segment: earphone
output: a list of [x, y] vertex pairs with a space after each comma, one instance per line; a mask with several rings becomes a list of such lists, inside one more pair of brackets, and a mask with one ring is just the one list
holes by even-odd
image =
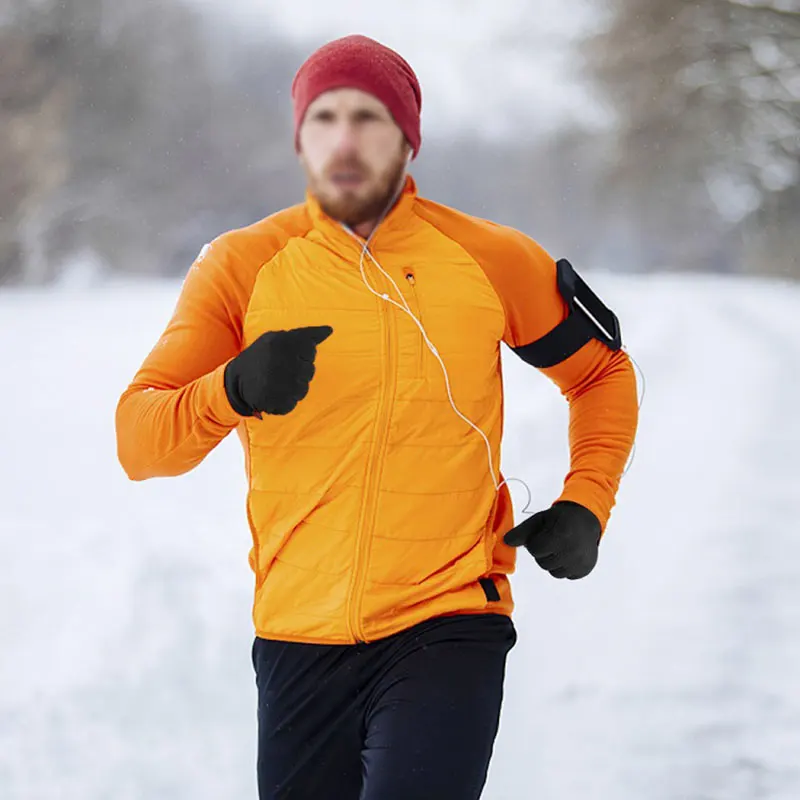
[[[532, 500], [531, 490], [523, 480], [518, 478], [506, 478], [502, 482], [498, 482], [492, 459], [491, 443], [485, 433], [459, 410], [452, 396], [449, 375], [443, 360], [437, 349], [428, 336], [423, 325], [410, 309], [403, 294], [392, 277], [383, 268], [372, 253], [369, 247], [372, 237], [377, 229], [377, 224], [372, 233], [362, 245], [359, 266], [362, 280], [369, 291], [378, 297], [396, 307], [408, 315], [418, 327], [426, 345], [439, 363], [443, 373], [449, 401], [456, 414], [482, 437], [487, 447], [489, 470], [496, 492], [500, 491], [501, 487], [511, 481], [518, 481], [526, 488], [528, 495], [528, 500], [521, 513], [534, 513], [529, 510]], [[378, 292], [370, 285], [365, 272], [364, 263], [365, 255], [369, 257], [378, 270], [389, 280], [402, 301], [402, 305], [396, 301], [387, 293]], [[343, 225], [344, 229], [360, 243], [359, 238], [349, 227]]]
[[[530, 487], [520, 478], [510, 477], [498, 482], [492, 459], [491, 443], [485, 433], [458, 409], [453, 399], [447, 369], [441, 356], [427, 334], [423, 325], [410, 309], [403, 294], [395, 281], [382, 267], [370, 250], [370, 243], [381, 222], [393, 206], [402, 190], [402, 186], [394, 196], [367, 239], [363, 241], [353, 230], [343, 223], [341, 227], [361, 245], [359, 268], [362, 280], [369, 291], [376, 296], [398, 308], [409, 316], [419, 329], [426, 345], [439, 363], [443, 373], [449, 401], [456, 414], [481, 436], [486, 444], [489, 470], [496, 492], [499, 492], [503, 485], [513, 481], [521, 483], [527, 491], [528, 499], [521, 513], [526, 514], [534, 513], [530, 508], [532, 501], [532, 493]], [[402, 305], [390, 297], [388, 293], [380, 293], [370, 285], [365, 272], [364, 262], [365, 256], [369, 256], [370, 260], [392, 285], [400, 298]], [[645, 391], [644, 373], [625, 347], [622, 347], [642, 376], [642, 394], [638, 402], [639, 409], [641, 409]], [[633, 448], [621, 477], [626, 476], [635, 456], [635, 440]]]

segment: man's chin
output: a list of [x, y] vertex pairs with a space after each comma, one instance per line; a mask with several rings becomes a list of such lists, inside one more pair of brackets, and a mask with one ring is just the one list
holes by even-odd
[[327, 181], [325, 186], [312, 187], [312, 191], [317, 188], [316, 196], [322, 210], [330, 217], [351, 227], [374, 221], [387, 211], [395, 193], [404, 168], [404, 164], [398, 164], [396, 170], [397, 174], [391, 173], [385, 180], [375, 183], [374, 181], [358, 187], [336, 186]]
[[374, 209], [375, 203], [362, 197], [356, 192], [347, 190], [339, 192], [333, 196], [329, 195], [325, 197], [319, 198], [320, 205], [327, 215], [338, 221], [351, 226], [357, 225], [368, 221], [376, 215]]

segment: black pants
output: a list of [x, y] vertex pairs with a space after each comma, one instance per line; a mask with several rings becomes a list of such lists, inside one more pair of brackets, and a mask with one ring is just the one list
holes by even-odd
[[260, 800], [477, 800], [483, 790], [499, 721], [507, 655], [516, 642], [515, 628], [509, 617], [492, 613], [434, 618], [382, 640], [361, 645], [317, 645], [256, 639], [252, 651], [258, 691], [258, 783]]

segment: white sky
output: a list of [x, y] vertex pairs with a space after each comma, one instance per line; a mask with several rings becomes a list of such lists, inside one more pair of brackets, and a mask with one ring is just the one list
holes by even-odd
[[[593, 113], [586, 95], [576, 84], [571, 68], [574, 59], [569, 43], [592, 25], [591, 0], [568, 3], [558, 0], [405, 0], [401, 3], [360, 0], [223, 0], [190, 0], [213, 14], [223, 13], [237, 19], [250, 31], [276, 26], [296, 40], [307, 40], [309, 52], [321, 41], [352, 33], [369, 35], [396, 49], [410, 62], [421, 80], [423, 91], [423, 128], [434, 133], [445, 133], [466, 125], [486, 133], [502, 133], [514, 118], [525, 120], [533, 134], [552, 128], [570, 114], [586, 118]], [[502, 38], [513, 36], [522, 39], [513, 50]]]

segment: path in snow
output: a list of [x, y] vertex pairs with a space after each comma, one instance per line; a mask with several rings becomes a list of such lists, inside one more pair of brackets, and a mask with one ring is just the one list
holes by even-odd
[[[674, 280], [654, 281], [648, 309], [643, 290], [624, 307], [629, 347], [648, 379], [638, 446], [596, 573], [581, 584], [546, 583], [523, 564], [516, 580], [521, 647], [510, 667], [507, 711], [491, 778], [491, 798], [650, 798], [654, 800], [796, 798], [800, 792], [800, 545], [797, 530], [800, 504], [794, 455], [800, 445], [799, 325], [793, 313], [799, 294], [751, 284], [744, 287], [688, 279], [684, 286]], [[529, 776], [522, 791], [521, 764]], [[516, 386], [514, 404], [525, 394]]]
[[[519, 642], [511, 657], [502, 724], [485, 798], [491, 800], [797, 800], [800, 790], [800, 502], [795, 454], [800, 446], [800, 317], [800, 287], [745, 281], [668, 277], [623, 278], [597, 275], [593, 282], [622, 318], [627, 346], [646, 373], [646, 393], [635, 460], [623, 484], [596, 571], [583, 582], [554, 581], [522, 551], [514, 583]], [[0, 403], [0, 793], [3, 800], [116, 800], [254, 798], [255, 698], [249, 661], [251, 578], [248, 570], [242, 457], [237, 440], [230, 438], [198, 469], [183, 478], [130, 484], [115, 461], [113, 413], [118, 395], [161, 330], [179, 288], [175, 284], [67, 293], [0, 292], [0, 336], [4, 373]], [[527, 480], [538, 508], [557, 494], [566, 466], [566, 407], [554, 387], [506, 352], [507, 413], [503, 474]]]

